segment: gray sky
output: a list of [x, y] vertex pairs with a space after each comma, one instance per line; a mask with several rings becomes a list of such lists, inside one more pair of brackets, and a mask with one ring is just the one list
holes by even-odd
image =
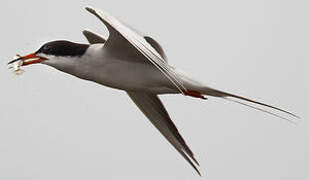
[[308, 168], [309, 164], [309, 132], [308, 93], [309, 89], [308, 80], [309, 16], [308, 1], [251, 0], [189, 1], [185, 2], [160, 0], [152, 1], [121, 1], [117, 0], [75, 1], [29, 1], [3, 0], [0, 9], [1, 35], [0, 94], [0, 180], [60, 180], [145, 179], [149, 180], [166, 179], [188, 180], [201, 179], [194, 171], [148, 121], [123, 92], [81, 80], [43, 65], [36, 65], [25, 68], [26, 72], [21, 76], [16, 76], [7, 70], [6, 63], [17, 53], [26, 54], [38, 49], [44, 42], [57, 39], [65, 39], [77, 42], [87, 42], [80, 32], [87, 27], [107, 37], [107, 31], [102, 23], [83, 9], [88, 4], [107, 11], [140, 31], [150, 35], [160, 42], [168, 55], [170, 64], [182, 68], [207, 85], [252, 98], [293, 111], [302, 117], [301, 122], [296, 126], [278, 118], [223, 100], [212, 98], [207, 102], [179, 95], [166, 95], [161, 97], [173, 120], [200, 162], [204, 179], [273, 180], [309, 180]]

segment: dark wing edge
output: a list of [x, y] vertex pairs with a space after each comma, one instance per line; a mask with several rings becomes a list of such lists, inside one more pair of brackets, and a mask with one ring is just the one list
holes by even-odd
[[174, 123], [172, 121], [169, 115], [161, 101], [157, 95], [151, 93], [141, 92], [137, 92], [127, 91], [128, 95], [144, 114], [151, 122], [169, 142], [183, 157], [195, 170], [201, 177], [201, 174], [198, 169], [199, 163], [194, 157], [194, 155], [180, 134]]

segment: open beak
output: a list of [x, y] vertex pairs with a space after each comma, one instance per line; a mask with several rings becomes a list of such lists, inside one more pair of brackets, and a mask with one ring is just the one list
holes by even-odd
[[8, 64], [11, 64], [17, 61], [23, 60], [21, 61], [23, 62], [22, 66], [26, 66], [27, 65], [41, 63], [43, 61], [47, 60], [46, 58], [42, 57], [36, 55], [36, 53], [32, 53], [24, 56], [22, 56], [9, 62]]

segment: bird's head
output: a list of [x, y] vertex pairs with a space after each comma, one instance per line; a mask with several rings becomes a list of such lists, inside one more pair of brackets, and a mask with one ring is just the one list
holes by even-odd
[[23, 56], [20, 57], [8, 63], [9, 64], [11, 64], [19, 60], [23, 60], [22, 66], [24, 66], [32, 64], [36, 64], [40, 63], [49, 65], [61, 70], [61, 68], [64, 68], [69, 65], [72, 61], [73, 60], [79, 58], [84, 55], [87, 50], [89, 46], [89, 45], [85, 44], [81, 44], [75, 43], [69, 41], [59, 40], [60, 41], [55, 41], [49, 42], [40, 47], [36, 52]]

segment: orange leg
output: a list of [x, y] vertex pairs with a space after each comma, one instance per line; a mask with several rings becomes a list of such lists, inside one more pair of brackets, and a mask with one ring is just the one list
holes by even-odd
[[196, 91], [195, 91], [188, 90], [184, 92], [184, 96], [185, 95], [197, 98], [206, 99], [207, 99], [207, 98], [203, 96], [200, 92]]

